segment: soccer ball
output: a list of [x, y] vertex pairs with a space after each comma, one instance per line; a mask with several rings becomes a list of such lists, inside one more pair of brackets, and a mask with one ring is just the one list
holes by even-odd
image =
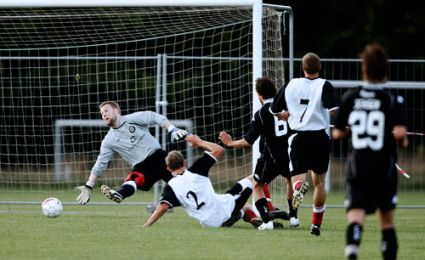
[[45, 199], [42, 203], [42, 211], [45, 216], [51, 218], [58, 217], [61, 213], [63, 209], [63, 207], [61, 202], [59, 199], [50, 197], [52, 198], [50, 198]]

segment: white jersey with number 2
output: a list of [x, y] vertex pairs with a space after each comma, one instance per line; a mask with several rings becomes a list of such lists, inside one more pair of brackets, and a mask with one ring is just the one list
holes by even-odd
[[181, 175], [177, 175], [169, 181], [168, 185], [171, 186], [177, 198], [180, 202], [182, 207], [184, 207], [188, 215], [200, 221], [201, 225], [208, 227], [220, 227], [225, 221], [229, 219], [235, 206], [235, 201], [233, 196], [229, 194], [216, 194], [214, 190], [211, 182], [208, 177], [185, 170], [185, 172]]

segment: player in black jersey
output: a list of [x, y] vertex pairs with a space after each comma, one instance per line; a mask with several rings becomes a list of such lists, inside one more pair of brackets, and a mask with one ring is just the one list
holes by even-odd
[[292, 208], [292, 198], [293, 190], [289, 173], [288, 140], [289, 130], [286, 121], [280, 120], [269, 112], [269, 108], [276, 94], [277, 90], [273, 82], [267, 77], [261, 77], [256, 80], [256, 90], [262, 104], [262, 108], [256, 112], [246, 135], [243, 139], [237, 140], [232, 140], [232, 137], [225, 132], [221, 132], [219, 138], [226, 146], [238, 148], [252, 146], [257, 139], [261, 136], [262, 145], [261, 156], [258, 160], [254, 174], [254, 187], [253, 192], [255, 200], [255, 205], [264, 223], [259, 229], [273, 229], [271, 218], [267, 206], [267, 201], [263, 189], [263, 185], [271, 183], [279, 174], [286, 178], [287, 186], [287, 196], [289, 208], [289, 215], [291, 226], [295, 227], [299, 225], [299, 221], [297, 217], [297, 209]]
[[382, 233], [382, 253], [384, 259], [396, 259], [397, 251], [397, 241], [394, 223], [394, 211], [397, 200], [396, 194], [397, 188], [396, 149], [396, 141], [402, 141], [406, 136], [407, 131], [401, 116], [401, 106], [403, 102], [403, 98], [394, 96], [384, 89], [387, 78], [388, 64], [386, 50], [377, 43], [366, 46], [362, 54], [362, 71], [365, 84], [345, 93], [342, 100], [335, 127], [332, 134], [334, 139], [347, 137], [351, 132], [346, 185], [346, 201], [348, 225], [347, 230], [345, 254], [349, 259], [357, 259], [365, 217], [379, 209], [380, 225]]

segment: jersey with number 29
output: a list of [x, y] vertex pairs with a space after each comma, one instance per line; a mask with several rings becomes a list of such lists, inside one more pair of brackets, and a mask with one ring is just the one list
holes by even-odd
[[347, 91], [343, 96], [335, 126], [338, 129], [343, 130], [348, 126], [351, 132], [351, 149], [355, 157], [365, 162], [369, 161], [372, 165], [377, 163], [372, 161], [396, 156], [396, 144], [392, 133], [394, 125], [404, 125], [403, 119], [401, 113], [401, 107], [404, 101], [400, 96], [396, 97], [383, 88], [383, 84], [369, 84], [367, 85], [358, 87], [354, 89]]

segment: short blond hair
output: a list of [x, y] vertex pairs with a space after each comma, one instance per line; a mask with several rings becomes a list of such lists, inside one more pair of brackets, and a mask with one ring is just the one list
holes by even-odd
[[170, 151], [165, 159], [166, 161], [166, 165], [173, 171], [174, 171], [183, 167], [184, 165], [184, 158], [183, 154], [179, 151], [175, 150], [171, 151]]
[[119, 112], [121, 115], [121, 110], [119, 105], [117, 105], [119, 104], [113, 101], [105, 101], [103, 102], [99, 105], [99, 111], [103, 106], [108, 105], [112, 106], [110, 107], [116, 108]]

